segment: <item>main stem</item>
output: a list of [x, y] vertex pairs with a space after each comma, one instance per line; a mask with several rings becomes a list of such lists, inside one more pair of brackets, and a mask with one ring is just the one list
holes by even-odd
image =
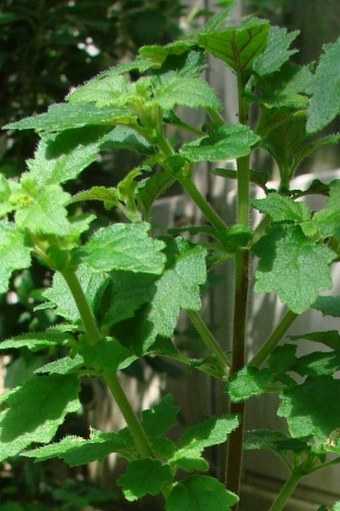
[[279, 494], [273, 503], [269, 510], [270, 511], [282, 511], [289, 498], [297, 486], [303, 474], [297, 471], [295, 472], [293, 471], [290, 477], [286, 482], [282, 488]]
[[[248, 290], [249, 282], [249, 251], [246, 249], [238, 249], [235, 255], [234, 311], [233, 324], [232, 355], [232, 373], [239, 371], [245, 366], [245, 353], [246, 337]], [[230, 408], [230, 412], [240, 415], [242, 421], [240, 426], [229, 437], [227, 452], [226, 483], [227, 488], [237, 494], [240, 492], [244, 429], [244, 402], [240, 403], [231, 403]], [[237, 224], [249, 225], [249, 193], [250, 175], [249, 156], [237, 159], [238, 180], [237, 197]], [[244, 86], [241, 71], [237, 75], [239, 110], [239, 123], [246, 125], [248, 122], [248, 106], [244, 96]], [[238, 504], [235, 504], [234, 511], [238, 511]]]
[[[143, 429], [129, 402], [119, 381], [116, 374], [106, 374], [104, 378], [128, 426], [137, 448], [142, 456], [155, 458], [155, 456]], [[88, 337], [88, 343], [93, 346], [101, 340], [102, 336], [96, 322], [94, 315], [76, 274], [74, 271], [63, 271], [62, 274], [71, 292], [76, 304], [84, 326], [85, 331]]]

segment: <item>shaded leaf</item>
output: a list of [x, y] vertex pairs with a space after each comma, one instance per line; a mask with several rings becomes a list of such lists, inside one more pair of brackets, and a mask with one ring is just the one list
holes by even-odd
[[332, 349], [336, 350], [340, 349], [340, 334], [338, 331], [332, 330], [334, 331], [314, 332], [301, 334], [297, 335], [289, 336], [291, 340], [305, 340], [312, 341], [324, 344]]
[[80, 352], [83, 358], [86, 367], [93, 368], [105, 373], [112, 373], [116, 372], [121, 363], [129, 356], [129, 351], [114, 338], [108, 337], [99, 341], [93, 346], [84, 345], [80, 348]]
[[0, 222], [0, 250], [1, 254], [0, 277], [0, 293], [5, 293], [8, 289], [8, 283], [12, 273], [15, 270], [23, 269], [29, 267], [31, 263], [31, 258], [30, 256], [31, 248], [25, 244], [25, 237], [23, 233], [18, 230], [14, 224], [6, 221], [5, 219]]
[[9, 392], [1, 397], [9, 407], [0, 414], [0, 461], [4, 460], [19, 453], [32, 443], [47, 443], [53, 438], [59, 425], [63, 423], [65, 416], [69, 413], [78, 411], [80, 404], [78, 400], [79, 384], [77, 377], [71, 376], [49, 375], [51, 376], [41, 376], [30, 379], [24, 385]]
[[148, 410], [144, 410], [142, 413], [142, 425], [147, 435], [151, 438], [165, 433], [173, 427], [176, 423], [177, 414], [181, 409], [173, 402], [173, 396], [168, 394], [169, 395], [164, 396], [162, 400], [159, 404]]
[[246, 439], [243, 447], [247, 450], [257, 450], [268, 449], [280, 454], [285, 451], [293, 451], [297, 453], [304, 451], [308, 451], [309, 447], [307, 443], [298, 439], [293, 439], [282, 433], [277, 431], [265, 430], [255, 430], [246, 432]]
[[168, 465], [163, 465], [160, 461], [152, 459], [145, 459], [130, 462], [126, 471], [118, 480], [119, 485], [123, 488], [124, 495], [127, 500], [132, 501], [136, 500], [147, 494], [150, 494], [154, 496], [160, 493], [162, 489], [171, 483], [173, 478], [171, 470]]
[[169, 56], [178, 56], [183, 54], [187, 52], [194, 46], [195, 46], [195, 42], [189, 41], [183, 41], [179, 40], [168, 44], [163, 46], [156, 45], [152, 45], [144, 46], [139, 49], [139, 54], [142, 59], [149, 63], [150, 66], [157, 69], [161, 68], [165, 61]]
[[23, 334], [6, 340], [0, 343], [0, 350], [15, 349], [19, 349], [23, 347], [27, 348], [31, 351], [35, 352], [41, 350], [52, 348], [58, 345], [63, 345], [72, 342], [73, 338], [70, 334], [61, 332], [57, 330], [49, 329], [44, 332], [42, 332]]
[[335, 317], [340, 317], [340, 296], [319, 296], [313, 304], [312, 308], [321, 311], [324, 316], [327, 315]]
[[199, 33], [197, 43], [217, 58], [223, 61], [231, 67], [235, 72], [250, 72], [254, 59], [263, 52], [266, 46], [269, 30], [269, 25], [268, 21], [254, 18], [247, 21], [244, 25], [239, 28], [232, 28], [206, 33]]
[[231, 511], [232, 507], [238, 502], [238, 497], [234, 494], [225, 488], [223, 484], [216, 479], [208, 476], [193, 476], [177, 484], [172, 491], [166, 503], [166, 511], [187, 511], [194, 508], [197, 511], [217, 511], [215, 510]]
[[43, 373], [52, 374], [66, 375], [69, 374], [76, 374], [78, 369], [84, 366], [84, 361], [82, 357], [77, 353], [73, 358], [67, 356], [52, 362], [45, 364], [34, 371], [34, 374], [45, 374]]
[[299, 226], [291, 226], [275, 225], [269, 230], [267, 235], [260, 239], [253, 247], [253, 251], [260, 259], [256, 273], [255, 291], [259, 293], [268, 292], [276, 292], [281, 301], [285, 303], [294, 312], [299, 314], [308, 309], [315, 301], [320, 291], [331, 288], [332, 286], [329, 264], [334, 258], [335, 254], [325, 246], [312, 243], [304, 235]]
[[179, 153], [192, 162], [207, 161], [215, 161], [233, 159], [246, 156], [250, 153], [252, 147], [260, 140], [258, 136], [245, 126], [236, 124], [234, 125], [227, 125], [220, 128], [212, 134], [198, 139], [183, 145]]

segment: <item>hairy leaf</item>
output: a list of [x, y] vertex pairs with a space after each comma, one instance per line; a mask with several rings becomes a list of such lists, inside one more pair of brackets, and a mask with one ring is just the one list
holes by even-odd
[[139, 49], [139, 55], [144, 61], [148, 62], [150, 66], [157, 69], [161, 68], [165, 61], [169, 56], [179, 56], [187, 52], [194, 46], [195, 46], [195, 42], [189, 41], [183, 41], [179, 40], [168, 44], [163, 46], [156, 45], [152, 45], [144, 46]]
[[11, 193], [11, 189], [10, 182], [5, 178], [3, 174], [0, 173], [0, 217], [4, 216], [8, 213], [12, 211], [13, 207], [9, 200], [10, 198]]
[[126, 78], [122, 75], [116, 74], [118, 75], [100, 75], [92, 79], [83, 85], [80, 86], [71, 93], [67, 98], [68, 102], [73, 104], [78, 103], [94, 103], [98, 108], [105, 107], [124, 107], [129, 99], [136, 94], [136, 89], [134, 84], [128, 82]]
[[259, 210], [262, 213], [269, 214], [274, 222], [295, 222], [297, 223], [307, 221], [310, 217], [310, 212], [306, 204], [301, 202], [296, 202], [286, 196], [281, 195], [277, 193], [269, 193], [265, 199], [255, 199], [251, 201], [252, 206]]
[[331, 330], [333, 331], [313, 332], [290, 336], [290, 339], [295, 340], [306, 340], [310, 341], [324, 344], [334, 350], [340, 349], [340, 333], [335, 330]]
[[9, 407], [0, 414], [0, 461], [4, 460], [19, 453], [32, 443], [47, 443], [52, 439], [59, 425], [63, 423], [65, 416], [69, 413], [78, 411], [80, 404], [78, 400], [79, 384], [77, 377], [71, 376], [50, 375], [36, 377], [29, 380], [22, 386], [4, 395], [3, 399]]
[[286, 28], [274, 26], [270, 28], [267, 46], [263, 53], [257, 57], [254, 63], [253, 68], [256, 74], [260, 76], [264, 76], [278, 71], [285, 62], [289, 60], [290, 56], [299, 51], [295, 49], [291, 50], [289, 48], [292, 43], [300, 33], [298, 30], [288, 33]]
[[[159, 83], [156, 84], [155, 99], [162, 109], [167, 110], [171, 110], [177, 106], [182, 105], [191, 108], [211, 108], [215, 110], [221, 110], [221, 104], [214, 91], [206, 82], [198, 78], [190, 78], [182, 77], [174, 73], [169, 73], [159, 78]], [[191, 94], [187, 94], [189, 90]]]
[[266, 370], [261, 370], [261, 371], [254, 367], [246, 367], [238, 372], [229, 383], [227, 387], [227, 391], [233, 402], [239, 402], [254, 396], [262, 394], [265, 390], [267, 385], [272, 379], [272, 374]]
[[117, 433], [105, 433], [92, 429], [90, 439], [85, 439], [81, 437], [73, 436], [67, 436], [59, 442], [50, 444], [46, 446], [24, 451], [23, 455], [27, 457], [34, 458], [38, 461], [43, 461], [54, 458], [59, 458], [64, 460], [71, 467], [88, 464], [94, 461], [98, 461], [102, 462], [108, 455], [114, 452], [118, 452], [122, 455], [133, 447], [133, 442], [127, 429], [122, 430]]
[[324, 239], [333, 236], [340, 240], [340, 180], [335, 180], [330, 183], [329, 190], [329, 197], [326, 204], [326, 208], [325, 208], [320, 211], [316, 212], [314, 216], [314, 220], [315, 224], [319, 231], [320, 236]]
[[340, 70], [339, 66], [340, 54], [340, 37], [336, 43], [330, 44], [324, 46], [324, 52], [320, 59], [316, 70], [315, 77], [311, 82], [310, 89], [312, 96], [308, 112], [307, 127], [307, 132], [312, 133], [319, 131], [330, 123], [336, 116], [340, 114]]
[[214, 32], [221, 27], [224, 23], [230, 16], [231, 12], [235, 6], [236, 2], [236, 0], [224, 0], [222, 4], [223, 8], [222, 12], [213, 16], [208, 22], [205, 26], [203, 30], [203, 33], [207, 33]]
[[42, 133], [46, 132], [51, 133], [59, 132], [70, 129], [91, 125], [101, 125], [105, 124], [113, 125], [115, 121], [123, 121], [129, 118], [129, 110], [125, 108], [106, 107], [102, 108], [98, 108], [92, 103], [71, 104], [69, 103], [59, 103], [49, 107], [48, 112], [30, 117], [25, 118], [17, 122], [8, 124], [3, 128], [8, 129], [17, 129], [21, 130], [28, 129], [33, 129], [37, 132]]
[[183, 145], [180, 152], [183, 156], [193, 162], [206, 161], [215, 161], [232, 159], [247, 156], [250, 152], [252, 147], [260, 140], [258, 136], [248, 128], [242, 125], [234, 124], [236, 125], [227, 125], [220, 128], [212, 134], [198, 139]]
[[119, 485], [123, 488], [124, 495], [127, 500], [132, 501], [136, 500], [147, 494], [156, 495], [160, 493], [162, 489], [172, 482], [172, 473], [170, 467], [167, 465], [163, 465], [160, 461], [152, 459], [145, 459], [130, 462], [126, 471], [118, 480]]
[[325, 246], [312, 243], [304, 236], [299, 226], [294, 226], [273, 225], [267, 235], [260, 239], [253, 247], [254, 252], [260, 259], [256, 273], [255, 291], [259, 293], [266, 292], [276, 292], [281, 301], [285, 303], [294, 312], [299, 314], [308, 309], [315, 301], [320, 291], [331, 288], [332, 284], [329, 265], [334, 258], [335, 254]]
[[82, 250], [83, 260], [87, 265], [95, 271], [104, 271], [119, 270], [159, 274], [162, 272], [165, 260], [164, 254], [161, 252], [165, 245], [160, 241], [154, 240], [147, 235], [150, 227], [147, 223], [137, 223], [135, 224], [117, 224], [98, 230]]
[[310, 376], [304, 383], [285, 390], [282, 396], [282, 401], [278, 411], [278, 415], [286, 418], [290, 433], [293, 438], [305, 437], [312, 435], [316, 442], [326, 442], [328, 437], [339, 427], [340, 421], [340, 402], [335, 397], [339, 395], [340, 389], [340, 380], [337, 380], [330, 376]]
[[123, 346], [114, 338], [106, 338], [99, 341], [93, 346], [89, 346], [85, 345], [81, 347], [80, 352], [83, 357], [85, 365], [90, 368], [93, 368], [105, 373], [111, 373], [116, 372], [120, 364], [128, 357], [129, 353], [127, 349]]
[[233, 493], [226, 489], [224, 485], [216, 479], [208, 476], [193, 476], [177, 484], [172, 491], [166, 503], [166, 511], [186, 511], [193, 508], [197, 511], [217, 511], [215, 510], [231, 511], [232, 507], [238, 502], [238, 497]]
[[180, 408], [174, 403], [172, 395], [166, 395], [159, 404], [148, 410], [144, 410], [142, 413], [142, 424], [146, 433], [150, 438], [164, 434], [174, 426], [175, 427], [177, 415], [180, 410]]
[[53, 329], [49, 329], [44, 332], [42, 332], [23, 334], [6, 340], [0, 343], [0, 350], [15, 349], [19, 349], [23, 347], [27, 348], [31, 351], [35, 352], [41, 350], [52, 348], [56, 346], [61, 345], [67, 344], [73, 340], [73, 338], [70, 334], [61, 332]]
[[84, 361], [82, 357], [78, 354], [72, 358], [67, 356], [59, 359], [55, 361], [45, 364], [34, 371], [34, 374], [45, 374], [43, 373], [64, 375], [71, 374], [76, 374], [78, 369], [84, 366]]
[[298, 439], [293, 439], [278, 431], [264, 430], [255, 430], [247, 432], [244, 448], [247, 450], [251, 450], [268, 449], [280, 454], [284, 451], [292, 451], [299, 453], [305, 450], [308, 451], [309, 448], [307, 443]]
[[333, 375], [340, 370], [340, 349], [328, 353], [317, 351], [301, 357], [299, 358], [295, 368], [296, 371], [303, 376]]
[[0, 250], [1, 254], [0, 277], [0, 293], [5, 293], [8, 289], [8, 283], [12, 273], [15, 270], [23, 269], [29, 267], [31, 263], [31, 259], [30, 255], [31, 249], [25, 242], [25, 237], [23, 233], [18, 230], [14, 224], [2, 219], [0, 222]]
[[263, 52], [266, 46], [269, 30], [269, 25], [268, 21], [254, 18], [249, 20], [241, 28], [232, 28], [206, 33], [202, 33], [198, 35], [198, 44], [217, 58], [223, 61], [231, 67], [234, 71], [244, 73], [249, 72], [256, 57]]

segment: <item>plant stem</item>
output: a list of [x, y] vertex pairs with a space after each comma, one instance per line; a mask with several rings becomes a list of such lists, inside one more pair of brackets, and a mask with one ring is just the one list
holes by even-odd
[[215, 229], [219, 231], [224, 231], [228, 229], [227, 225], [226, 225], [222, 219], [211, 206], [207, 201], [201, 194], [194, 183], [191, 178], [182, 178], [180, 181], [183, 187], [188, 194], [193, 200]]
[[143, 457], [148, 457], [155, 458], [155, 456], [143, 429], [130, 404], [121, 386], [116, 374], [106, 374], [104, 378], [129, 428], [129, 430], [134, 440], [136, 446]]
[[[116, 374], [106, 374], [104, 378], [122, 414], [125, 419], [136, 446], [142, 456], [155, 458], [154, 454], [143, 429], [128, 400], [121, 386]], [[88, 337], [88, 343], [93, 346], [101, 340], [102, 336], [98, 327], [92, 310], [89, 304], [76, 274], [74, 271], [63, 271], [62, 274], [74, 298], [86, 332]]]
[[194, 311], [187, 311], [188, 316], [204, 342], [211, 352], [215, 355], [221, 369], [226, 378], [228, 377], [230, 369], [230, 363], [227, 357], [221, 347], [212, 334], [198, 313]]
[[282, 319], [270, 336], [257, 353], [251, 360], [247, 365], [252, 366], [259, 367], [278, 344], [288, 329], [294, 321], [298, 315], [295, 313], [289, 310]]
[[291, 475], [282, 488], [279, 494], [270, 508], [269, 511], [281, 511], [284, 507], [290, 497], [297, 486], [300, 480], [303, 476], [302, 472], [297, 471], [293, 471]]
[[77, 276], [74, 271], [65, 270], [61, 273], [65, 280], [71, 292], [76, 304], [86, 332], [88, 336], [88, 340], [89, 344], [93, 345], [97, 343], [102, 337], [102, 336], [97, 326], [95, 318], [92, 310], [84, 293]]

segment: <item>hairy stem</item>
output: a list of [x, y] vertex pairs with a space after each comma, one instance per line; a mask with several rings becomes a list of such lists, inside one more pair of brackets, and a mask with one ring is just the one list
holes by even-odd
[[215, 355], [222, 373], [224, 374], [227, 379], [230, 369], [230, 363], [227, 357], [221, 347], [212, 334], [198, 313], [194, 311], [187, 311], [188, 316], [190, 319], [193, 325], [200, 335], [202, 339], [211, 352]]
[[303, 476], [302, 472], [297, 471], [293, 471], [291, 475], [282, 488], [280, 492], [270, 508], [269, 511], [282, 511], [289, 498], [297, 486], [300, 480]]
[[288, 329], [294, 321], [298, 315], [295, 313], [289, 310], [282, 319], [278, 325], [267, 340], [247, 365], [252, 366], [259, 367], [278, 344]]
[[[128, 400], [121, 386], [116, 374], [105, 374], [104, 378], [128, 426], [137, 448], [142, 456], [149, 457], [155, 457], [151, 447], [143, 429]], [[71, 292], [77, 306], [85, 330], [88, 337], [88, 341], [90, 345], [95, 345], [102, 337], [97, 325], [93, 312], [89, 304], [76, 274], [74, 271], [63, 271], [62, 274]]]

